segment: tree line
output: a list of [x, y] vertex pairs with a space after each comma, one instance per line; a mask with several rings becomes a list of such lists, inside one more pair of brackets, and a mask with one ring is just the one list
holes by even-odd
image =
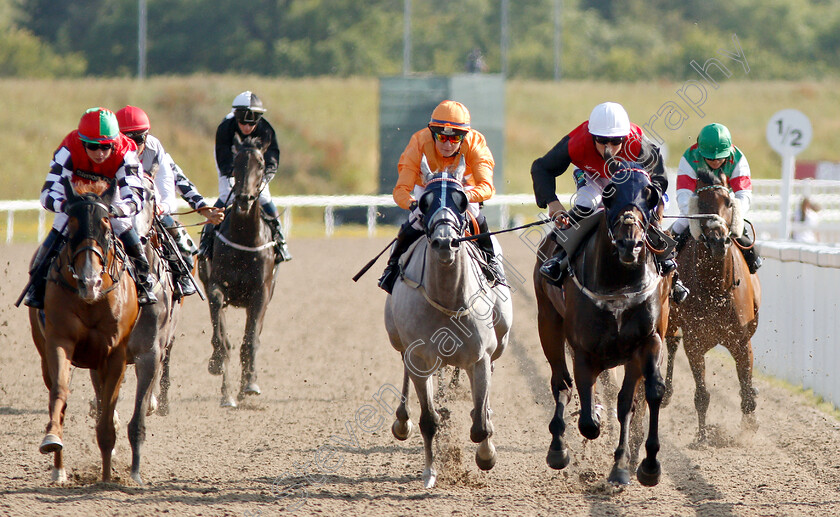
[[[465, 71], [469, 53], [480, 49], [489, 72], [530, 79], [555, 78], [555, 35], [560, 34], [560, 78], [607, 80], [685, 79], [694, 73], [689, 62], [713, 55], [736, 35], [753, 64], [749, 79], [815, 79], [837, 76], [840, 69], [840, 1], [823, 0], [465, 0], [442, 2], [410, 2], [410, 70], [418, 73], [451, 74]], [[147, 0], [147, 75], [223, 73], [294, 77], [315, 76], [382, 76], [402, 74], [404, 63], [404, 0], [252, 0], [245, 2], [226, 0]], [[138, 70], [138, 1], [134, 0], [0, 0], [0, 77], [132, 77]], [[508, 43], [502, 50], [502, 33]]]

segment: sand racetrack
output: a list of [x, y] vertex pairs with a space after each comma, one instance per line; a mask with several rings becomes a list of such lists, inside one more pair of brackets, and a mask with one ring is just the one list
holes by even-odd
[[[418, 428], [407, 442], [397, 442], [390, 433], [391, 415], [383, 410], [366, 424], [381, 424], [375, 432], [363, 432], [356, 420], [383, 385], [401, 386], [402, 368], [399, 355], [388, 343], [381, 319], [385, 294], [375, 287], [384, 259], [355, 285], [351, 276], [387, 243], [387, 239], [290, 239], [294, 260], [281, 268], [276, 291], [266, 319], [258, 361], [261, 394], [233, 410], [219, 408], [221, 379], [207, 373], [210, 325], [207, 307], [196, 295], [187, 300], [173, 353], [171, 415], [149, 417], [142, 469], [146, 488], [137, 487], [129, 478], [130, 450], [125, 429], [133, 405], [135, 376], [129, 368], [118, 408], [123, 422], [117, 440], [115, 483], [99, 484], [100, 459], [88, 406], [92, 391], [87, 371], [74, 371], [64, 438], [69, 481], [64, 487], [50, 485], [51, 458], [37, 452], [47, 420], [48, 392], [42, 383], [38, 355], [31, 341], [25, 309], [12, 306], [23, 285], [33, 245], [0, 245], [0, 515], [197, 515], [266, 516], [296, 509], [297, 515], [674, 515], [689, 516], [840, 515], [840, 424], [806, 403], [804, 397], [758, 377], [758, 432], [747, 437], [740, 432], [740, 402], [733, 361], [721, 352], [708, 355], [707, 379], [712, 396], [708, 422], [713, 426], [708, 444], [697, 445], [693, 382], [682, 349], [678, 355], [674, 400], [660, 415], [662, 481], [657, 487], [613, 487], [605, 483], [617, 439], [612, 417], [600, 439], [586, 443], [579, 435], [576, 416], [566, 416], [573, 457], [565, 471], [552, 471], [544, 461], [549, 442], [548, 423], [553, 408], [548, 383], [549, 369], [538, 342], [531, 272], [534, 254], [512, 234], [501, 239], [508, 258], [528, 280], [515, 286], [513, 340], [496, 364], [491, 393], [498, 463], [490, 473], [480, 472], [473, 461], [475, 446], [469, 439], [470, 399], [467, 385], [449, 391], [443, 403], [452, 416], [438, 438], [438, 486], [429, 491], [422, 488], [422, 440]], [[242, 312], [234, 309], [232, 341], [240, 342]], [[412, 389], [412, 420], [416, 423], [420, 412]], [[329, 462], [315, 452], [331, 451]]]

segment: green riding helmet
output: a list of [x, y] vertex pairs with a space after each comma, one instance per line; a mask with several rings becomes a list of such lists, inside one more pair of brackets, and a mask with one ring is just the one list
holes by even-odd
[[713, 160], [729, 157], [733, 150], [731, 135], [727, 127], [721, 124], [713, 123], [702, 128], [698, 136], [697, 141], [700, 154], [707, 159]]

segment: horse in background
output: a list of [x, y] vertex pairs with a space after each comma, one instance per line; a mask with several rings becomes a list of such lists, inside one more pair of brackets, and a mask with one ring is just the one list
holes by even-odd
[[[128, 271], [126, 255], [119, 249], [109, 219], [109, 208], [116, 186], [103, 181], [78, 186], [78, 194], [65, 178], [63, 183], [67, 199], [66, 204], [68, 242], [54, 260], [48, 272], [44, 310], [30, 308], [29, 317], [33, 339], [41, 358], [43, 380], [49, 391], [49, 421], [40, 449], [43, 454], [54, 453], [53, 481], [63, 483], [67, 480], [63, 462], [63, 430], [65, 411], [70, 391], [70, 366], [89, 369], [96, 392], [100, 401], [96, 429], [97, 439], [102, 459], [102, 481], [110, 482], [112, 453], [116, 439], [114, 412], [129, 355], [128, 341], [139, 312], [135, 284]], [[132, 439], [132, 448], [139, 452], [138, 443]]]
[[[538, 329], [543, 351], [551, 367], [551, 388], [556, 406], [549, 427], [552, 437], [547, 456], [547, 464], [554, 469], [564, 469], [572, 459], [564, 438], [566, 426], [563, 413], [572, 399], [572, 381], [566, 363], [566, 342], [570, 346], [574, 374], [581, 405], [578, 427], [585, 439], [596, 439], [600, 433], [600, 414], [593, 408], [593, 388], [600, 373], [624, 364], [624, 379], [618, 395], [617, 415], [620, 426], [620, 436], [609, 481], [616, 484], [628, 484], [636, 450], [630, 440], [631, 419], [636, 411], [643, 411], [645, 400], [650, 410], [646, 457], [639, 465], [636, 475], [642, 485], [653, 486], [659, 482], [661, 470], [656, 456], [660, 447], [658, 432], [660, 402], [664, 392], [664, 383], [659, 370], [662, 340], [668, 325], [670, 278], [660, 278], [646, 234], [660, 201], [659, 191], [650, 183], [648, 175], [636, 164], [629, 162], [616, 171], [603, 193], [603, 209], [595, 232], [581, 245], [581, 250], [570, 262], [571, 273], [565, 278], [562, 289], [551, 284], [540, 273], [541, 257], [552, 256], [558, 244], [549, 236], [541, 243], [534, 271], [535, 292], [538, 309]], [[635, 393], [644, 378], [644, 399], [635, 402]]]
[[680, 277], [692, 293], [682, 304], [674, 308], [668, 331], [667, 348], [669, 353], [666, 380], [666, 404], [672, 391], [673, 365], [679, 342], [676, 337], [677, 328], [681, 328], [683, 345], [696, 385], [694, 401], [698, 416], [699, 442], [706, 439], [706, 415], [711, 395], [705, 385], [705, 354], [717, 345], [726, 347], [735, 361], [741, 396], [742, 424], [746, 430], [755, 429], [756, 390], [752, 386], [753, 355], [751, 339], [757, 328], [761, 291], [758, 276], [750, 273], [736, 238], [743, 234], [745, 222], [740, 211], [740, 201], [731, 193], [726, 175], [716, 176], [706, 171], [700, 171], [689, 215], [710, 215], [703, 219], [690, 219], [689, 228], [692, 236], [678, 256], [678, 270]]
[[[215, 235], [212, 259], [202, 258], [199, 263], [199, 274], [207, 295], [213, 330], [212, 340], [213, 352], [207, 368], [212, 375], [223, 375], [221, 407], [233, 407], [247, 395], [259, 395], [261, 391], [257, 383], [257, 369], [256, 360], [265, 313], [274, 291], [276, 271], [274, 241], [268, 224], [264, 221], [258, 200], [265, 183], [265, 162], [263, 154], [268, 144], [261, 143], [258, 139], [246, 138], [242, 142], [234, 159], [234, 185], [232, 191], [234, 201]], [[229, 356], [233, 346], [228, 339], [225, 309], [229, 305], [246, 309], [246, 322], [240, 357], [242, 371], [237, 399], [232, 396]]]
[[461, 183], [465, 168], [463, 156], [455, 171], [431, 172], [424, 156], [421, 166], [426, 188], [419, 200], [426, 236], [403, 256], [410, 257], [385, 304], [385, 325], [392, 346], [401, 353], [404, 365], [402, 399], [391, 431], [398, 440], [408, 439], [412, 429], [407, 403], [409, 379], [413, 382], [421, 408], [419, 423], [424, 442], [425, 466], [422, 477], [426, 488], [434, 487], [437, 475], [434, 464], [433, 439], [441, 421], [434, 404], [433, 373], [444, 365], [459, 367], [468, 373], [473, 399], [471, 440], [478, 445], [475, 460], [481, 470], [492, 469], [496, 461], [489, 397], [493, 362], [499, 358], [507, 345], [512, 318], [512, 305], [509, 287], [502, 284], [491, 288], [479, 266], [481, 252], [470, 242], [461, 241], [467, 225], [466, 214], [468, 203]]

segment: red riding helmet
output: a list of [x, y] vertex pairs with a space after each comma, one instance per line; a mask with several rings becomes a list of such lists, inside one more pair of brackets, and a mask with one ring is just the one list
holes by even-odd
[[124, 133], [147, 131], [150, 129], [150, 121], [148, 116], [141, 108], [128, 105], [116, 112], [116, 117], [118, 121], [120, 131]]
[[78, 133], [81, 140], [86, 142], [103, 144], [112, 143], [115, 141], [120, 132], [119, 125], [113, 112], [107, 109], [100, 107], [95, 107], [87, 110], [80, 120], [78, 128]]

